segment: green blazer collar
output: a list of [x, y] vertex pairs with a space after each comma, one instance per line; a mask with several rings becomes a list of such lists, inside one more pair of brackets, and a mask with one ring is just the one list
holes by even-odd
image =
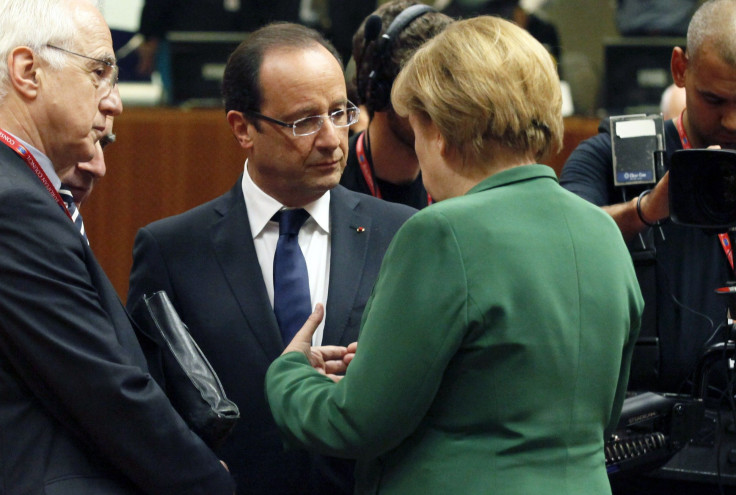
[[539, 178], [549, 178], [557, 181], [557, 176], [553, 169], [549, 166], [536, 164], [526, 165], [513, 167], [497, 173], [485, 179], [469, 190], [466, 194], [470, 194], [527, 180]]

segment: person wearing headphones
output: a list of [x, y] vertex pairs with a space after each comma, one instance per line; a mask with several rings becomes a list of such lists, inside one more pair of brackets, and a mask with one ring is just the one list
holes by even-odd
[[367, 130], [351, 136], [347, 164], [340, 182], [346, 188], [390, 201], [405, 204], [421, 210], [432, 201], [423, 185], [417, 157], [414, 148], [414, 136], [407, 119], [398, 116], [391, 105], [390, 94], [393, 82], [400, 69], [422, 44], [440, 32], [452, 22], [451, 18], [415, 0], [395, 0], [384, 4], [364, 20], [353, 38], [353, 57], [356, 65], [355, 80], [360, 105], [368, 112], [370, 119]]

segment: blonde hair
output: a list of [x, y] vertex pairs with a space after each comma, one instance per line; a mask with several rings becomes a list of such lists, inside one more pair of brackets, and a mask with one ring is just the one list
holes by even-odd
[[497, 17], [482, 16], [453, 23], [417, 51], [395, 80], [391, 96], [394, 108], [402, 117], [411, 113], [424, 114], [432, 120], [448, 143], [460, 151], [465, 158], [480, 159], [493, 144], [524, 155], [533, 155], [538, 161], [551, 150], [558, 151], [562, 146], [563, 125], [561, 111], [562, 100], [559, 79], [554, 62], [546, 49], [527, 32], [514, 24]]

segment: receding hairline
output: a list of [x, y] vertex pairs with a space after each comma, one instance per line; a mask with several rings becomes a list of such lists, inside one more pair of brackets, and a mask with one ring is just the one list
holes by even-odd
[[[318, 42], [312, 44], [295, 46], [281, 45], [274, 45], [270, 46], [263, 51], [258, 72], [258, 83], [260, 90], [261, 103], [265, 102], [265, 97], [266, 89], [263, 78], [268, 71], [264, 71], [264, 67], [270, 63], [280, 64], [280, 54], [286, 54], [291, 55], [297, 52], [313, 52], [321, 55], [328, 65], [333, 66], [335, 71], [334, 76], [344, 83], [344, 70], [340, 62], [328, 48]], [[282, 65], [277, 71], [284, 70]], [[268, 75], [273, 78], [273, 72]]]
[[262, 61], [276, 52], [281, 52], [292, 53], [295, 51], [322, 51], [326, 54], [330, 55], [340, 66], [340, 61], [329, 49], [319, 42], [315, 40], [310, 40], [303, 43], [296, 44], [285, 41], [283, 44], [275, 43], [265, 47], [262, 53]]
[[282, 45], [276, 44], [266, 47], [262, 53], [259, 70], [259, 80], [261, 79], [264, 66], [269, 61], [273, 60], [273, 56], [281, 53], [286, 54], [293, 54], [295, 51], [300, 52], [317, 52], [323, 55], [328, 59], [335, 62], [335, 63], [344, 79], [344, 69], [340, 61], [327, 47], [316, 41], [302, 45], [296, 45], [286, 44]]

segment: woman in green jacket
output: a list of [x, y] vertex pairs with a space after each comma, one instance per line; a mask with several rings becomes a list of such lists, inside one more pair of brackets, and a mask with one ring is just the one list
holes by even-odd
[[521, 28], [498, 18], [480, 17], [456, 22], [420, 49], [402, 71], [391, 90], [396, 112], [409, 117], [425, 184], [436, 203], [414, 215], [398, 232], [385, 257], [374, 291], [364, 312], [358, 350], [343, 379], [335, 382], [310, 367], [309, 334], [320, 313], [313, 315], [282, 356], [272, 364], [266, 377], [268, 401], [287, 443], [332, 455], [358, 459], [356, 493], [415, 494], [610, 494], [604, 455], [604, 438], [615, 427], [624, 398], [633, 346], [638, 332], [643, 303], [629, 255], [617, 226], [605, 212], [559, 187], [553, 169], [537, 163], [549, 150], [560, 146], [562, 133], [561, 97], [555, 65], [544, 48]]

